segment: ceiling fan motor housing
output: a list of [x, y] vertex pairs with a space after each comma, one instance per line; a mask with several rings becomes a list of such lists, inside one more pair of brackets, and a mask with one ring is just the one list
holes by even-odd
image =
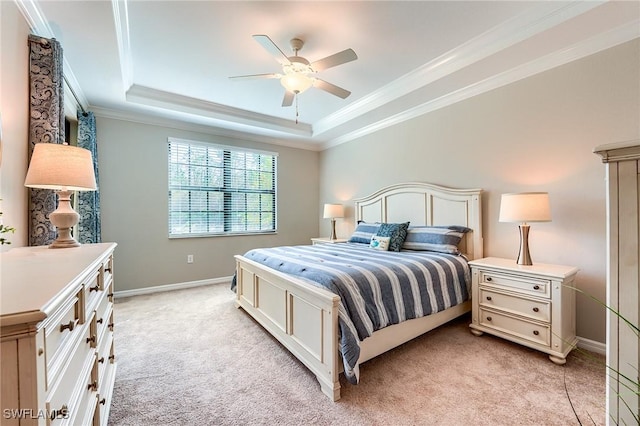
[[297, 56], [297, 52], [302, 49], [303, 45], [304, 47], [304, 43], [301, 39], [297, 38], [292, 38], [290, 41], [290, 45], [292, 49], [295, 53]]

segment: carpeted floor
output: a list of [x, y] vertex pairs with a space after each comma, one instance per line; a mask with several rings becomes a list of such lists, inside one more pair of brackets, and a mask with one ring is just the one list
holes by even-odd
[[214, 285], [115, 300], [115, 340], [118, 368], [109, 424], [116, 425], [427, 425], [578, 425], [568, 394], [582, 424], [605, 425], [605, 376], [604, 357], [573, 351], [564, 366], [555, 365], [544, 354], [489, 335], [474, 337], [468, 330], [469, 317], [465, 316], [361, 365], [361, 383], [354, 386], [341, 379], [342, 397], [336, 404], [323, 395], [314, 376], [244, 312], [233, 305], [234, 293], [225, 285]]

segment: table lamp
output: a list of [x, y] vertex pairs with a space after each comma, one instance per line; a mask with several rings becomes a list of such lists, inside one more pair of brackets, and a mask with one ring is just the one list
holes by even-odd
[[58, 194], [58, 208], [49, 215], [50, 222], [57, 228], [57, 239], [48, 247], [53, 248], [61, 248], [76, 247], [80, 245], [71, 234], [72, 228], [78, 223], [79, 215], [73, 209], [70, 202], [73, 191], [90, 191], [96, 189], [96, 183], [91, 152], [85, 149], [68, 145], [52, 143], [37, 143], [34, 147], [24, 185], [31, 188], [52, 189]]
[[337, 240], [335, 226], [336, 218], [340, 218], [344, 217], [344, 207], [340, 204], [324, 204], [324, 213], [322, 217], [331, 219], [331, 233], [330, 240]]
[[515, 222], [520, 223], [519, 227], [520, 233], [520, 245], [519, 254], [517, 260], [517, 265], [532, 265], [528, 244], [529, 226], [526, 222], [546, 222], [551, 221], [550, 205], [548, 193], [544, 192], [530, 192], [526, 193], [518, 193], [502, 194], [499, 217], [499, 222]]

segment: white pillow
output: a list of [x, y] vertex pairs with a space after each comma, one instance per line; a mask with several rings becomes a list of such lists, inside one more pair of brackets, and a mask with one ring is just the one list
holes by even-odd
[[383, 251], [387, 251], [389, 248], [391, 237], [383, 237], [375, 235], [371, 238], [370, 245], [370, 247], [374, 249]]

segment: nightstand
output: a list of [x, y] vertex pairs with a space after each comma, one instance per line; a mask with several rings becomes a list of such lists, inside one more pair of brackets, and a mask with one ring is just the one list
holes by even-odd
[[335, 243], [343, 243], [348, 241], [348, 239], [343, 239], [339, 238], [333, 240], [327, 237], [317, 237], [315, 238], [311, 238], [312, 244], [314, 245], [318, 244]]
[[543, 264], [536, 264], [529, 266], [518, 265], [515, 260], [489, 257], [469, 262], [472, 270], [472, 322], [470, 326], [472, 333], [479, 336], [486, 332], [549, 354], [549, 358], [556, 364], [565, 364], [567, 355], [577, 344], [575, 328], [575, 292], [572, 288], [578, 269], [570, 266]]

